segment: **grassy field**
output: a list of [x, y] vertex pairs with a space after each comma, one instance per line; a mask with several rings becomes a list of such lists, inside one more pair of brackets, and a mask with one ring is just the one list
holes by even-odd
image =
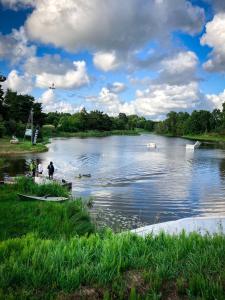
[[54, 239], [71, 237], [77, 234], [81, 235], [94, 232], [94, 226], [91, 224], [89, 216], [80, 199], [72, 202], [58, 203], [53, 203], [33, 201], [19, 201], [17, 194], [18, 192], [23, 193], [42, 196], [47, 194], [54, 196], [68, 196], [68, 191], [64, 188], [56, 184], [48, 184], [39, 186], [28, 179], [22, 179], [15, 185], [6, 185], [0, 186], [0, 240], [3, 240], [16, 237], [20, 237], [25, 234], [30, 233], [36, 233], [41, 238], [50, 238]]
[[28, 179], [20, 179], [16, 185], [0, 186], [0, 299], [22, 299], [55, 299], [59, 300], [76, 299], [88, 299], [92, 300], [103, 299], [141, 299], [209, 299], [225, 299], [225, 236], [202, 237], [197, 234], [174, 236], [167, 236], [163, 234], [156, 237], [150, 236], [144, 239], [130, 233], [115, 234], [107, 229], [98, 233], [90, 220], [86, 209], [80, 200], [66, 203], [47, 203], [31, 201], [18, 201], [17, 192], [41, 195], [48, 194], [56, 196], [68, 196], [67, 191], [60, 186], [54, 184], [38, 186]]
[[23, 237], [7, 240], [0, 243], [0, 299], [11, 299], [209, 299], [224, 299], [225, 291], [225, 237], [219, 236], [202, 238], [195, 233], [188, 237], [184, 235], [177, 237], [172, 237], [161, 235], [155, 238], [151, 236], [145, 239], [129, 234], [117, 235], [107, 231], [104, 236], [94, 235], [81, 237], [75, 236], [69, 240], [61, 239], [42, 239], [33, 233]]
[[48, 148], [44, 145], [40, 143], [39, 143], [35, 145], [31, 145], [31, 142], [27, 141], [24, 142], [22, 141], [21, 140], [19, 144], [10, 144], [10, 138], [1, 138], [0, 141], [0, 155], [13, 155], [27, 153], [43, 152], [48, 150]]
[[221, 142], [225, 142], [225, 135], [221, 135], [214, 133], [210, 133], [206, 134], [194, 135], [189, 135], [181, 136], [184, 138], [194, 140], [204, 141]]

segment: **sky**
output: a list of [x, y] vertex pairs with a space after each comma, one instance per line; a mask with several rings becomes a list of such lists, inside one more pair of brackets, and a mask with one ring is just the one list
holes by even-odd
[[[37, 101], [42, 103], [44, 112], [54, 111], [74, 113], [85, 107], [88, 111], [97, 109], [114, 116], [120, 113], [135, 114], [154, 120], [164, 119], [169, 111], [190, 111], [202, 109], [212, 110], [216, 108], [221, 109], [225, 96], [225, 1], [220, 0], [77, 0], [0, 0], [0, 73], [8, 78], [3, 86], [19, 93], [33, 95]], [[54, 83], [55, 89], [49, 89]]]

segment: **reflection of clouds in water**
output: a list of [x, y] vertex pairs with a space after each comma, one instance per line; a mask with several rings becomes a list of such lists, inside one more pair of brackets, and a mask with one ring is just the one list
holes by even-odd
[[[46, 176], [48, 163], [52, 160], [56, 168], [55, 177], [65, 179], [73, 182], [73, 193], [76, 197], [83, 196], [87, 197], [94, 196], [94, 203], [93, 214], [102, 209], [105, 220], [114, 223], [122, 222], [123, 226], [130, 221], [133, 227], [136, 221], [151, 223], [156, 222], [156, 218], [165, 221], [201, 213], [225, 212], [223, 201], [225, 197], [225, 189], [223, 185], [225, 178], [224, 150], [201, 148], [195, 151], [187, 152], [185, 148], [186, 140], [169, 138], [152, 135], [143, 135], [136, 137], [109, 137], [102, 139], [57, 139], [52, 142], [49, 152], [24, 156], [28, 160], [32, 158], [41, 158]], [[156, 150], [148, 150], [146, 144], [150, 142], [154, 142], [158, 145]], [[75, 178], [80, 174], [92, 174], [91, 178]], [[22, 163], [17, 165], [22, 171], [27, 167]]]

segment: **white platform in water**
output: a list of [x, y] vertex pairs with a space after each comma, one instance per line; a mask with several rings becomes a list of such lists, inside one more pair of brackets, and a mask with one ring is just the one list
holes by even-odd
[[211, 234], [209, 235], [218, 234], [225, 234], [225, 216], [212, 216], [208, 217], [195, 217], [180, 219], [176, 221], [171, 221], [147, 226], [136, 229], [130, 231], [144, 237], [150, 234], [157, 235], [163, 232], [170, 235], [179, 235], [184, 231], [188, 234], [193, 233], [191, 232], [196, 232], [202, 235]]
[[186, 149], [192, 149], [193, 150], [199, 148], [199, 146], [202, 144], [198, 141], [194, 144], [186, 144]]
[[147, 146], [149, 148], [156, 148], [156, 146], [157, 148], [156, 143], [148, 143]]

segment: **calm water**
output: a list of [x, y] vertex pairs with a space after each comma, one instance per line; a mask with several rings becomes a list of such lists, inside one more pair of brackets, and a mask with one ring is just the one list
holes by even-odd
[[[24, 173], [30, 160], [36, 158], [41, 160], [46, 171], [49, 161], [53, 161], [56, 169], [55, 177], [62, 178], [73, 182], [73, 192], [75, 196], [94, 197], [94, 206], [91, 213], [100, 223], [107, 224], [115, 228], [134, 228], [142, 225], [196, 215], [225, 214], [225, 150], [216, 148], [212, 145], [204, 146], [195, 151], [186, 151], [185, 144], [191, 142], [177, 138], [169, 138], [152, 135], [132, 136], [116, 136], [104, 138], [95, 138], [81, 139], [77, 138], [65, 139], [54, 139], [47, 153], [10, 158], [5, 160], [4, 165], [0, 170], [1, 174], [6, 173], [11, 175]], [[159, 148], [150, 150], [145, 145], [150, 142], [155, 142]], [[91, 173], [91, 178], [77, 178], [79, 173], [84, 174]]]

